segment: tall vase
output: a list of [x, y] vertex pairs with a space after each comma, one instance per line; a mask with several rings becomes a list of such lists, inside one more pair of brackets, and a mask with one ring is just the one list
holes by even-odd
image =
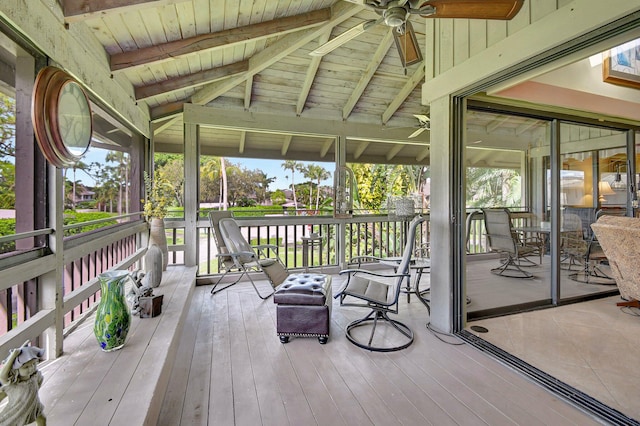
[[129, 277], [129, 272], [125, 270], [106, 271], [99, 275], [99, 279], [101, 287], [101, 299], [97, 308], [94, 326], [94, 333], [102, 350], [108, 352], [120, 349], [125, 343], [131, 322], [131, 314], [125, 298], [124, 287], [126, 281]]
[[162, 253], [162, 270], [165, 271], [167, 267], [169, 258], [167, 242], [164, 223], [164, 220], [160, 218], [152, 218], [150, 225], [150, 231], [149, 246], [155, 244], [161, 249]]

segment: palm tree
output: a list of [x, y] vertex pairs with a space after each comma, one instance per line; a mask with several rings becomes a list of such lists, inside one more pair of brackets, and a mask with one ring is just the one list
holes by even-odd
[[[315, 206], [316, 212], [319, 208], [320, 196], [320, 185], [321, 181], [328, 179], [332, 175], [328, 171], [321, 166], [315, 164], [311, 164], [306, 168], [307, 173], [307, 177], [312, 180], [315, 180], [316, 184], [316, 201]], [[311, 200], [311, 193], [310, 195], [310, 202]]]
[[297, 202], [295, 186], [294, 178], [295, 174], [295, 170], [299, 170], [301, 164], [294, 160], [286, 160], [282, 163], [281, 167], [286, 170], [291, 170], [291, 185], [293, 193], [293, 199], [296, 210], [297, 215]]
[[227, 210], [228, 202], [228, 186], [227, 167], [226, 160], [222, 157], [213, 157], [204, 164], [202, 171], [207, 176], [214, 182], [218, 179], [219, 185], [219, 205], [222, 205], [222, 210]]

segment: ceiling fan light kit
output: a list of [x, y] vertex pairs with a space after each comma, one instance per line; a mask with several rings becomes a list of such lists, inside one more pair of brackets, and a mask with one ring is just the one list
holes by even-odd
[[366, 21], [348, 30], [309, 53], [313, 56], [321, 56], [325, 55], [363, 33], [373, 26], [382, 23], [391, 29], [405, 73], [408, 66], [421, 62], [423, 58], [415, 33], [408, 19], [410, 15], [418, 15], [424, 18], [452, 18], [509, 20], [513, 18], [521, 8], [524, 0], [434, 0], [425, 2], [421, 0], [346, 0], [367, 7], [380, 15], [379, 19]]

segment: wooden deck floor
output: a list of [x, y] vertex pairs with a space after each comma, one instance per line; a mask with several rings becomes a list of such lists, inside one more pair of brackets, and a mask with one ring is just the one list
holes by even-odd
[[[271, 299], [262, 302], [248, 284], [242, 283], [215, 295], [210, 295], [210, 286], [196, 287], [159, 420], [160, 425], [341, 425], [476, 425], [480, 424], [499, 425], [515, 424], [526, 425], [579, 425], [600, 424], [582, 412], [473, 348], [449, 336], [440, 339], [426, 329], [428, 317], [426, 308], [417, 301], [402, 304], [399, 318], [411, 326], [416, 336], [414, 344], [407, 349], [392, 353], [374, 353], [360, 349], [348, 342], [344, 335], [344, 327], [349, 322], [364, 315], [365, 309], [339, 306], [334, 300], [330, 340], [321, 346], [315, 338], [295, 338], [283, 346], [276, 335], [275, 315], [276, 307]], [[335, 276], [333, 286], [335, 292], [342, 278]]]

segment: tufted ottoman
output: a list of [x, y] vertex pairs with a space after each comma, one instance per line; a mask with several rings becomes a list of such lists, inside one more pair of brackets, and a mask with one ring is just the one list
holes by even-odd
[[306, 274], [292, 274], [275, 290], [274, 301], [277, 305], [277, 333], [282, 343], [287, 343], [290, 336], [317, 337], [321, 344], [325, 344], [329, 338], [330, 319], [332, 299], [331, 276], [323, 274], [304, 273]]

